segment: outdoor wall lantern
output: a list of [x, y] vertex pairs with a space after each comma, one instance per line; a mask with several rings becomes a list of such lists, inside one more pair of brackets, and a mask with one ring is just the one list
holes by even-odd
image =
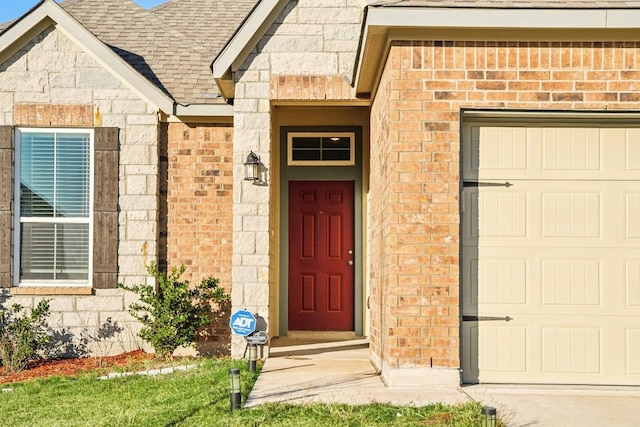
[[497, 413], [496, 408], [492, 407], [484, 406], [483, 408], [482, 406], [483, 422], [482, 427], [496, 427], [497, 417]]
[[244, 163], [245, 171], [245, 180], [252, 181], [254, 185], [263, 186], [267, 186], [267, 169], [261, 161], [259, 156], [252, 151], [251, 151]]
[[250, 181], [257, 181], [259, 178], [259, 173], [260, 157], [256, 155], [252, 150], [246, 160], [244, 164], [245, 170], [245, 180]]
[[241, 408], [241, 399], [240, 376], [240, 370], [236, 368], [232, 368], [229, 370], [230, 386], [230, 405], [231, 411]]

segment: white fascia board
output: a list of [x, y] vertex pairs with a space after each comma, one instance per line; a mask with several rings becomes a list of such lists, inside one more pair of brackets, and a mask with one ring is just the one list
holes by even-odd
[[43, 10], [41, 6], [10, 26], [0, 37], [0, 52], [5, 51], [33, 28], [38, 26], [42, 21], [46, 19], [47, 15]]
[[177, 104], [175, 110], [175, 116], [213, 116], [220, 117], [233, 116], [234, 111], [233, 106], [226, 104], [216, 104], [214, 105], [198, 104], [187, 105]]
[[387, 41], [385, 49], [388, 51], [391, 40], [390, 29], [479, 29], [509, 29], [518, 30], [522, 29], [537, 30], [552, 29], [567, 30], [640, 29], [640, 9], [493, 9], [471, 8], [430, 8], [408, 7], [381, 7], [367, 6], [361, 37], [361, 41], [358, 51], [353, 85], [357, 88], [360, 82], [365, 50], [373, 37], [377, 37], [381, 34], [386, 34]]
[[255, 45], [275, 19], [277, 15], [288, 2], [285, 0], [262, 0], [255, 8], [243, 23], [241, 27], [214, 60], [211, 65], [212, 74], [215, 79], [222, 79], [229, 70], [234, 71], [234, 67], [243, 62], [247, 55]]
[[616, 9], [607, 11], [607, 24], [606, 28], [615, 29], [613, 28], [627, 29], [640, 28], [640, 10], [636, 9]]
[[409, 7], [381, 8], [369, 7], [366, 25], [399, 28], [415, 27], [420, 28], [462, 28], [525, 29], [602, 29], [625, 28], [640, 28], [640, 10], [636, 9], [523, 9], [439, 8], [413, 8]]
[[0, 53], [18, 41], [33, 28], [48, 20], [52, 21], [53, 25], [78, 45], [84, 48], [96, 61], [115, 75], [130, 89], [136, 93], [142, 98], [160, 110], [169, 113], [173, 113], [174, 101], [141, 75], [93, 34], [84, 27], [56, 3], [52, 0], [45, 0], [42, 4], [15, 24], [0, 36]]

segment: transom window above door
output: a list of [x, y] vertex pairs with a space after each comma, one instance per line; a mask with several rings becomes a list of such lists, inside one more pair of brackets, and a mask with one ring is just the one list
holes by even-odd
[[288, 149], [288, 165], [293, 166], [350, 166], [355, 164], [355, 134], [352, 132], [289, 132], [287, 137]]

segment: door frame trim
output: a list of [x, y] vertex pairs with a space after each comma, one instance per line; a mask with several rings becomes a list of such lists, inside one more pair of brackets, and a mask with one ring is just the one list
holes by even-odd
[[[281, 337], [288, 334], [288, 270], [289, 249], [288, 245], [289, 233], [288, 203], [289, 197], [289, 181], [354, 181], [354, 248], [355, 252], [354, 263], [354, 331], [357, 336], [363, 336], [364, 326], [364, 269], [363, 264], [364, 260], [363, 199], [363, 179], [362, 175], [363, 153], [363, 130], [361, 126], [282, 126], [279, 131], [280, 145], [280, 232], [279, 281], [279, 325], [278, 332]], [[287, 166], [287, 136], [289, 132], [355, 132], [356, 156], [355, 166]]]

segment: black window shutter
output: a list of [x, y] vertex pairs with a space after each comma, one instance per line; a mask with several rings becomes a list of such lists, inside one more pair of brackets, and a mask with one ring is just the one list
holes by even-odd
[[117, 288], [118, 256], [118, 196], [119, 128], [100, 127], [94, 129], [94, 219], [93, 256], [93, 288], [98, 289]]
[[12, 239], [13, 235], [12, 230], [13, 175], [13, 163], [12, 159], [13, 147], [13, 126], [0, 126], [0, 288], [9, 288], [12, 286], [11, 267]]

